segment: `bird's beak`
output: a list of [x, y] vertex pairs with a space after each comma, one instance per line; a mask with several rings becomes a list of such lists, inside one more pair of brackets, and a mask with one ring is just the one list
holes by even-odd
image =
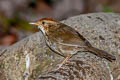
[[38, 26], [38, 29], [41, 29], [40, 25], [38, 23], [34, 22], [32, 22], [28, 23], [34, 25]]
[[34, 25], [38, 26], [38, 24], [34, 22], [33, 22], [28, 23]]

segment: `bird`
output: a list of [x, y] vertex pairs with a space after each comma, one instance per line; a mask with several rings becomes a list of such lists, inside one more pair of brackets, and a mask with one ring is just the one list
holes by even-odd
[[82, 35], [76, 30], [70, 26], [67, 25], [56, 20], [52, 18], [42, 18], [38, 19], [38, 20], [34, 22], [30, 22], [30, 24], [37, 26], [38, 26], [38, 27], [44, 36], [46, 44], [51, 50], [60, 55], [64, 57], [64, 59], [60, 64], [58, 68], [59, 70], [62, 66], [62, 65], [66, 63], [73, 55], [77, 53], [83, 49], [88, 51], [101, 58], [104, 58], [111, 62], [116, 60], [116, 57], [103, 50], [101, 50], [92, 46], [90, 42]]

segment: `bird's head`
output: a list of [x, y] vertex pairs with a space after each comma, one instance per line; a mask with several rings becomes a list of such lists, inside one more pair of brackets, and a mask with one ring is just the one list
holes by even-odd
[[44, 34], [51, 28], [49, 27], [54, 27], [52, 26], [57, 24], [57, 21], [51, 18], [42, 18], [34, 22], [31, 22], [30, 24], [38, 26], [38, 27]]

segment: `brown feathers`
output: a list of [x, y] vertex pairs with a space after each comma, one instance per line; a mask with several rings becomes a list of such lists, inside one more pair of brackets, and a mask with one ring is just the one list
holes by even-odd
[[55, 21], [55, 22], [57, 21], [51, 18], [42, 18], [37, 21], [40, 21], [46, 20], [49, 21]]

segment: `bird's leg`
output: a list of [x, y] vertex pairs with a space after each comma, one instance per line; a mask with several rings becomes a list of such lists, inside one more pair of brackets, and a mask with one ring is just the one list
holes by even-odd
[[91, 52], [89, 51], [77, 51], [81, 53], [82, 52]]
[[70, 54], [65, 57], [65, 58], [60, 64], [58, 68], [59, 70], [61, 68], [63, 64], [67, 62], [71, 56]]

